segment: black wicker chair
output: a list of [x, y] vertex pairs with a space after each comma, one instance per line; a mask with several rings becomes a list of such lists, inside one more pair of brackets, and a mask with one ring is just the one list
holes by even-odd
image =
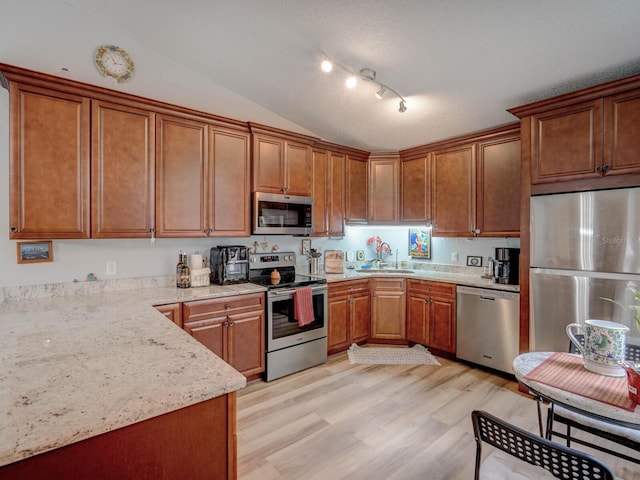
[[570, 480], [578, 478], [585, 480], [595, 479], [602, 480], [613, 480], [615, 477], [609, 468], [599, 460], [585, 453], [567, 447], [521, 429], [483, 411], [472, 411], [472, 419], [476, 443], [475, 480], [479, 480], [482, 460], [482, 441], [526, 463], [543, 468], [559, 479]]
[[[554, 404], [550, 403], [548, 407], [546, 431], [545, 437], [551, 441], [554, 435], [565, 440], [567, 447], [571, 447], [571, 441], [624, 459], [632, 462], [640, 464], [640, 430], [635, 430], [600, 421]], [[618, 444], [613, 449], [601, 444], [596, 444], [571, 434], [572, 429], [580, 430]], [[625, 351], [625, 358], [635, 362], [640, 362], [640, 346], [627, 343]], [[553, 429], [556, 422], [566, 425], [566, 433], [558, 431]], [[577, 353], [575, 346], [570, 342], [569, 353]], [[576, 335], [576, 339], [584, 345], [583, 335]], [[620, 450], [619, 445], [629, 448], [630, 452]]]

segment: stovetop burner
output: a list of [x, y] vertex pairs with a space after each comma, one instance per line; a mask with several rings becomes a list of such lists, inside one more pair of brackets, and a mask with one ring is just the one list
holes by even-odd
[[[326, 279], [319, 276], [313, 275], [300, 274], [295, 272], [296, 258], [294, 252], [275, 252], [273, 253], [266, 253], [250, 254], [249, 259], [249, 281], [256, 284], [266, 287], [268, 289], [287, 288], [291, 288], [321, 284], [327, 284]], [[280, 275], [280, 280], [274, 283], [271, 278], [271, 274], [276, 269]]]

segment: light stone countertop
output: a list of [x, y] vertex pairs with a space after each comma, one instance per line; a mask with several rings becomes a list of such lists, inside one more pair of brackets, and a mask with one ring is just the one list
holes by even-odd
[[[366, 272], [360, 272], [346, 268], [344, 274], [325, 274], [328, 283], [374, 277], [378, 278], [393, 277], [400, 277], [412, 279], [416, 279], [429, 280], [460, 285], [499, 290], [517, 292], [521, 291], [519, 285], [509, 285], [496, 283], [491, 279], [485, 279], [478, 275], [448, 271], [444, 271], [424, 269], [416, 269], [409, 273], [388, 273]], [[392, 268], [388, 268], [387, 271], [392, 271]]]
[[55, 290], [50, 298], [29, 298], [29, 288], [22, 289], [22, 299], [9, 298], [0, 304], [0, 403], [3, 414], [0, 423], [0, 466], [238, 390], [246, 385], [246, 378], [153, 308], [155, 305], [249, 293], [265, 292], [265, 288], [250, 284], [202, 287], [182, 290], [174, 287], [135, 288], [113, 291], [95, 290], [89, 294], [74, 293], [65, 295]]

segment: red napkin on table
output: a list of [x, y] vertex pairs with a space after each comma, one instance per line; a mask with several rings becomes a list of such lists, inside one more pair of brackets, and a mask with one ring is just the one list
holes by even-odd
[[314, 314], [312, 296], [312, 291], [311, 287], [302, 287], [295, 290], [293, 295], [294, 299], [294, 317], [298, 322], [298, 326], [304, 326], [313, 322], [315, 318]]

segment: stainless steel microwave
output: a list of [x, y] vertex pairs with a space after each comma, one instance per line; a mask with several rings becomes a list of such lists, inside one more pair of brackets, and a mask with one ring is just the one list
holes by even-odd
[[313, 197], [298, 196], [255, 192], [253, 206], [253, 234], [271, 234], [308, 235], [313, 233], [312, 223], [313, 219]]

